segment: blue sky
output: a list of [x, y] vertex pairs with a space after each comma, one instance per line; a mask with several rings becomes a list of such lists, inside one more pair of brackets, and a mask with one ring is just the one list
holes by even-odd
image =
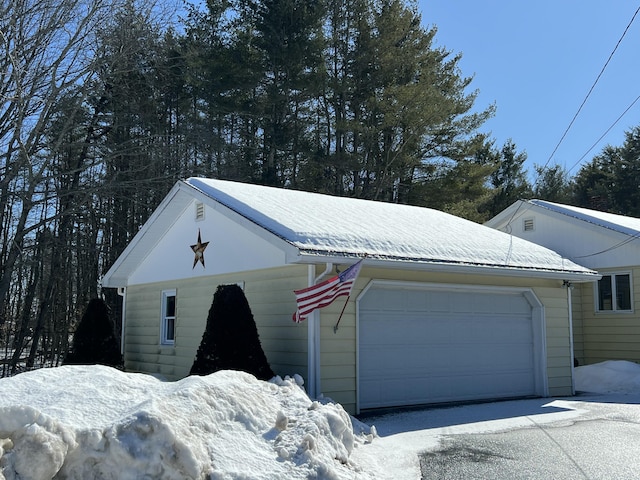
[[533, 2], [513, 0], [417, 0], [424, 26], [437, 26], [435, 45], [463, 55], [459, 65], [463, 76], [475, 76], [470, 88], [480, 90], [476, 105], [479, 110], [493, 103], [497, 106], [496, 115], [480, 130], [491, 133], [498, 147], [511, 137], [519, 151], [526, 151], [528, 159], [525, 165], [531, 179], [535, 179], [534, 165], [559, 164], [575, 175], [583, 163], [588, 162], [608, 144], [618, 146], [624, 142], [624, 132], [640, 124], [640, 99], [584, 158], [579, 160], [640, 95], [640, 12], [636, 17], [572, 126], [554, 153], [557, 145], [640, 5], [639, 1], [619, 0], [537, 0]]

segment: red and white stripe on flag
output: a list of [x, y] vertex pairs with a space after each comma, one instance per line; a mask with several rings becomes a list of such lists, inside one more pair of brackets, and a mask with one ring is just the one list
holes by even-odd
[[313, 310], [330, 305], [337, 297], [350, 295], [354, 283], [360, 271], [362, 259], [341, 273], [325, 281], [310, 287], [303, 289], [294, 291], [296, 296], [297, 310], [293, 315], [293, 321], [298, 323], [306, 319]]

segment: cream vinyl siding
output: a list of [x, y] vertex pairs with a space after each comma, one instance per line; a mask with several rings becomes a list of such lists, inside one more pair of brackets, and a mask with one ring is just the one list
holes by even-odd
[[[297, 373], [306, 378], [307, 370], [307, 324], [294, 324], [290, 318], [296, 306], [293, 290], [307, 284], [307, 266], [291, 266], [265, 270], [141, 285], [128, 287], [125, 326], [125, 362], [127, 370], [160, 374], [173, 381], [188, 375], [203, 335], [208, 314], [217, 286], [222, 284], [241, 283], [258, 328], [261, 343], [273, 370], [283, 376]], [[160, 310], [162, 290], [176, 289], [176, 325], [175, 344], [171, 346], [160, 345]]]
[[591, 364], [609, 360], [625, 360], [635, 362], [640, 362], [640, 267], [617, 268], [609, 270], [605, 269], [597, 270], [604, 275], [625, 271], [631, 272], [632, 292], [632, 312], [596, 312], [595, 295], [595, 289], [593, 284], [585, 284], [581, 286], [582, 328], [584, 359], [584, 364]]
[[[298, 373], [307, 380], [307, 321], [297, 325], [290, 320], [296, 304], [292, 290], [308, 286], [308, 266], [299, 265], [242, 273], [127, 287], [125, 360], [127, 369], [161, 374], [172, 380], [186, 376], [192, 364], [206, 324], [206, 320], [215, 290], [219, 284], [244, 282], [245, 293], [255, 319], [263, 348], [274, 371], [281, 376]], [[320, 355], [321, 393], [341, 403], [347, 411], [354, 413], [356, 409], [357, 364], [356, 299], [372, 279], [447, 284], [459, 284], [531, 288], [544, 307], [546, 357], [549, 395], [570, 395], [572, 391], [567, 292], [561, 281], [493, 276], [433, 273], [369, 268], [364, 266], [355, 284], [338, 329], [334, 334], [334, 328], [346, 299], [340, 296], [332, 305], [320, 310]], [[177, 304], [176, 339], [174, 347], [160, 346], [160, 298], [162, 290], [176, 288]], [[316, 273], [325, 270], [323, 265], [316, 265]]]
[[363, 273], [367, 268], [363, 268], [352, 290], [351, 295], [345, 309], [337, 331], [334, 334], [334, 328], [337, 322], [347, 297], [340, 297], [332, 304], [320, 310], [320, 337], [321, 389], [322, 394], [342, 404], [348, 412], [354, 413], [356, 408], [356, 362], [357, 348], [356, 325], [356, 304], [355, 300], [370, 280]]
[[568, 306], [567, 291], [566, 287], [554, 288], [539, 287], [534, 289], [536, 294], [541, 300], [544, 305], [546, 322], [547, 371], [549, 391], [550, 396], [572, 395], [572, 371], [573, 361], [570, 348], [570, 328], [568, 320]]
[[321, 393], [342, 404], [351, 413], [355, 412], [356, 406], [357, 367], [356, 298], [372, 279], [377, 279], [432, 283], [443, 283], [531, 288], [544, 307], [547, 354], [546, 358], [549, 395], [572, 395], [572, 363], [569, 333], [567, 291], [559, 280], [548, 280], [478, 275], [469, 275], [449, 274], [369, 268], [365, 266], [361, 272], [346, 308], [337, 334], [333, 329], [344, 303], [346, 297], [340, 297], [331, 305], [321, 310], [320, 316], [321, 322]]

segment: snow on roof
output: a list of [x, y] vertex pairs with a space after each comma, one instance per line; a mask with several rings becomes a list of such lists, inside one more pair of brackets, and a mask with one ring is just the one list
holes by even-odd
[[621, 233], [634, 236], [640, 235], [640, 219], [638, 218], [604, 212], [578, 207], [534, 199], [529, 201], [529, 203], [551, 211], [572, 217], [576, 219], [606, 228]]
[[306, 192], [204, 178], [188, 178], [187, 184], [298, 248], [302, 255], [367, 257], [376, 259], [439, 264], [452, 264], [590, 274], [594, 272], [569, 260], [546, 248], [482, 225], [436, 210], [420, 207], [333, 196]]

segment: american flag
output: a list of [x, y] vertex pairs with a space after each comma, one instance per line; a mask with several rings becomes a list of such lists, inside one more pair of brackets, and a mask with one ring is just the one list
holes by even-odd
[[363, 259], [361, 259], [341, 273], [325, 281], [310, 287], [303, 289], [294, 291], [298, 309], [293, 315], [293, 321], [298, 323], [306, 319], [313, 310], [330, 305], [335, 299], [341, 296], [349, 296], [354, 283], [359, 273]]

